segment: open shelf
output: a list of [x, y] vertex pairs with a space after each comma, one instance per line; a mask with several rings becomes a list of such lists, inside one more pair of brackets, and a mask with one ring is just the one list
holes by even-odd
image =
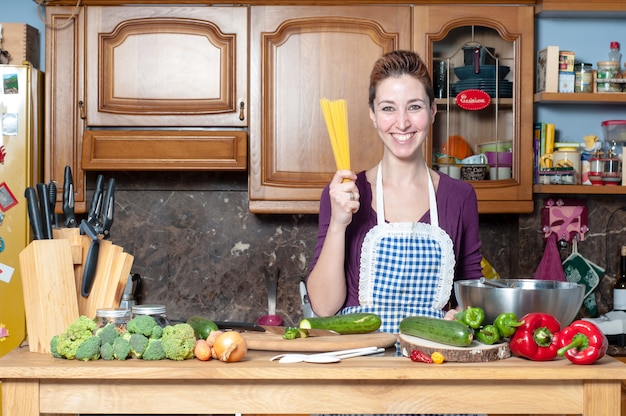
[[603, 186], [581, 185], [533, 185], [533, 193], [540, 194], [581, 194], [614, 195], [626, 195], [626, 186]]
[[626, 103], [626, 93], [622, 92], [608, 93], [551, 93], [541, 92], [539, 93], [535, 93], [534, 98], [534, 102], [564, 103], [571, 104], [587, 104], [591, 103], [610, 104], [622, 105]]

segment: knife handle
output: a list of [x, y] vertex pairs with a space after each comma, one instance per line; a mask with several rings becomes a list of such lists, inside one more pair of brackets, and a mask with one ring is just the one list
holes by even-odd
[[50, 181], [48, 185], [48, 199], [50, 210], [50, 216], [51, 224], [54, 228], [58, 228], [57, 218], [55, 210], [56, 209], [57, 189], [55, 181]]
[[73, 179], [71, 170], [70, 166], [66, 166], [64, 174], [63, 195], [63, 211], [65, 218], [65, 227], [77, 227], [77, 224], [74, 212], [74, 190]]
[[43, 183], [38, 183], [36, 186], [39, 199], [40, 210], [43, 227], [43, 238], [48, 239], [52, 239], [52, 228], [50, 218], [50, 209], [48, 189], [47, 185]]
[[112, 225], [113, 221], [114, 209], [114, 202], [115, 180], [114, 178], [109, 178], [108, 184], [106, 192], [103, 203], [102, 222], [102, 233], [104, 238], [106, 239], [110, 237], [110, 229]]
[[34, 188], [28, 187], [25, 191], [25, 197], [27, 201], [27, 208], [31, 226], [33, 231], [34, 239], [39, 240], [43, 239], [43, 232], [40, 213], [39, 211], [36, 192]]
[[96, 186], [93, 195], [87, 219], [88, 222], [93, 225], [100, 226], [99, 222], [102, 208], [103, 193], [104, 183], [104, 175], [98, 175], [96, 181]]
[[96, 271], [97, 264], [98, 260], [99, 246], [99, 239], [92, 240], [86, 259], [81, 289], [81, 295], [84, 297], [88, 297], [94, 282]]

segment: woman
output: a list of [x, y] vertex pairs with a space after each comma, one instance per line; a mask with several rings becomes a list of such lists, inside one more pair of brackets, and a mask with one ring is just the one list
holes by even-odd
[[453, 295], [453, 280], [479, 278], [481, 274], [481, 259], [476, 195], [472, 186], [429, 169], [424, 159], [423, 149], [436, 113], [432, 83], [426, 65], [415, 52], [398, 50], [385, 54], [374, 65], [370, 78], [369, 99], [370, 117], [384, 146], [383, 157], [378, 165], [357, 174], [346, 170], [338, 170], [321, 196], [318, 240], [307, 283], [307, 289], [312, 308], [317, 315], [328, 316], [338, 313], [373, 312], [380, 315], [383, 322], [381, 331], [397, 333], [400, 321], [406, 316], [418, 315], [453, 319], [457, 305]]

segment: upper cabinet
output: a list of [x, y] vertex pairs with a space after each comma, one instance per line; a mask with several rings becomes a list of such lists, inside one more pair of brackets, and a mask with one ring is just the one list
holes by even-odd
[[327, 7], [285, 6], [252, 6], [251, 12], [250, 55], [250, 156], [249, 179], [250, 211], [258, 213], [318, 213], [321, 191], [337, 170], [320, 104], [320, 98], [347, 99], [351, 168], [356, 171], [372, 167], [382, 157], [382, 146], [369, 118], [368, 99], [369, 74], [373, 64], [383, 53], [400, 48], [411, 48], [411, 8], [407, 6], [331, 6]]
[[46, 74], [47, 80], [46, 179], [61, 180], [65, 165], [71, 166], [75, 177], [77, 210], [83, 211], [85, 206], [84, 187], [85, 172], [91, 170], [177, 170], [194, 169], [245, 170], [247, 166], [248, 86], [248, 7], [181, 7], [177, 6], [121, 7], [46, 7], [49, 22], [46, 35]]
[[[427, 155], [433, 155], [433, 166], [471, 182], [475, 188], [481, 213], [524, 213], [533, 211], [532, 188], [532, 173], [533, 79], [527, 75], [533, 73], [533, 27], [534, 11], [532, 7], [522, 6], [513, 7], [481, 6], [454, 8], [447, 6], [415, 6], [414, 11], [414, 45], [417, 52], [429, 58], [437, 94], [437, 114]], [[486, 154], [487, 158], [472, 158], [459, 165], [459, 160], [473, 155]]]

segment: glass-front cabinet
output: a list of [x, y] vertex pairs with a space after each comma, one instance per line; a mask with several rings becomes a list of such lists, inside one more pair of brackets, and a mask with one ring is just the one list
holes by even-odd
[[533, 8], [525, 6], [507, 7], [476, 6], [460, 8], [436, 6], [417, 6], [415, 10], [415, 49], [429, 60], [435, 91], [437, 112], [427, 153], [434, 168], [449, 175], [472, 183], [477, 193], [480, 213], [520, 213], [532, 211], [532, 107], [533, 85]]

